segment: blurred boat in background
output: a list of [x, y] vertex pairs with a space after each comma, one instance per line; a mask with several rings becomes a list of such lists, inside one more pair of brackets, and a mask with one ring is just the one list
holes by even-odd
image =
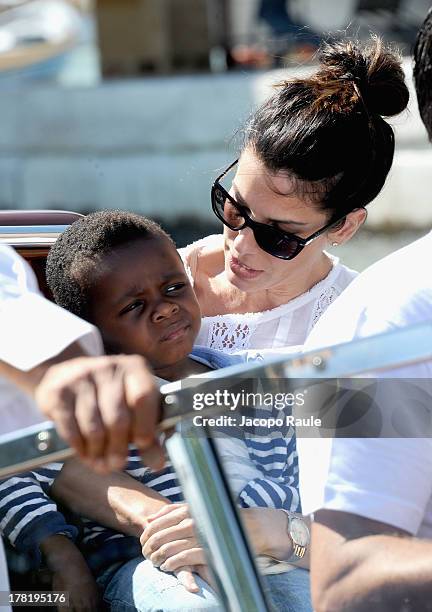
[[78, 7], [65, 0], [0, 0], [0, 86], [5, 78], [11, 76], [23, 78], [55, 78], [63, 66], [63, 61], [66, 55], [78, 45], [83, 35], [83, 17]]

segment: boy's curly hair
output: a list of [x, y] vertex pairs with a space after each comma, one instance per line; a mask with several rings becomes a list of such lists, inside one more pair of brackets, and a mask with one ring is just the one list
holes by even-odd
[[155, 222], [141, 215], [121, 210], [106, 210], [92, 213], [81, 219], [76, 221], [63, 233], [59, 237], [50, 250], [47, 260], [46, 271], [47, 281], [56, 303], [85, 320], [91, 321], [91, 305], [89, 301], [89, 291], [94, 281], [96, 266], [101, 257], [114, 249], [132, 241], [140, 239], [167, 239], [175, 246], [170, 236]]

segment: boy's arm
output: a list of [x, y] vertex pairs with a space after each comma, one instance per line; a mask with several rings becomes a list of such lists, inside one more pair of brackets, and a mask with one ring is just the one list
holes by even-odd
[[[299, 492], [299, 474], [298, 457], [295, 438], [293, 435], [286, 446], [283, 441], [280, 446], [271, 447], [263, 458], [261, 454], [266, 448], [266, 444], [259, 444], [255, 462], [265, 468], [275, 465], [274, 474], [268, 473], [266, 469], [260, 469], [261, 475], [250, 480], [246, 483], [238, 495], [239, 505], [244, 508], [263, 507], [270, 507], [278, 509], [283, 509], [293, 512], [301, 512], [301, 508]], [[256, 441], [246, 441], [246, 445], [250, 445], [249, 454], [255, 455]], [[278, 467], [282, 462], [283, 468]]]
[[279, 483], [269, 478], [263, 477], [255, 478], [247, 483], [240, 492], [238, 497], [240, 507], [244, 508], [263, 507], [269, 507], [279, 509], [285, 509], [294, 512], [299, 512], [300, 508], [298, 485], [294, 484]]
[[147, 524], [147, 516], [155, 513], [164, 506], [171, 502], [156, 491], [147, 487], [127, 473], [121, 472], [113, 472], [109, 474], [96, 474], [77, 459], [71, 459], [65, 463], [61, 472], [55, 481], [51, 489], [51, 493], [55, 499], [77, 514], [84, 516], [124, 534], [140, 537]]
[[75, 544], [65, 536], [56, 534], [47, 537], [41, 542], [40, 547], [46, 566], [52, 571], [52, 582], [51, 587], [53, 591], [66, 592], [69, 598], [68, 607], [77, 612], [84, 610], [100, 610], [100, 600], [98, 588], [94, 578], [83, 556]]
[[[234, 484], [243, 483], [234, 491], [241, 509], [240, 513], [246, 530], [257, 555], [265, 555], [281, 560], [290, 558], [293, 551], [292, 541], [288, 531], [288, 519], [286, 514], [279, 510], [283, 509], [297, 514], [301, 511], [298, 476], [298, 458], [294, 436], [286, 447], [283, 441], [280, 448], [272, 445], [267, 454], [266, 459], [272, 459], [274, 466], [281, 463], [285, 465], [285, 469], [275, 468], [273, 477], [264, 469], [258, 469], [263, 459], [258, 452], [252, 461], [256, 450], [261, 451], [267, 447], [264, 440], [245, 440], [224, 438], [217, 440], [217, 447], [226, 472]], [[303, 559], [293, 562], [300, 567], [309, 567], [309, 550]], [[308, 523], [308, 519], [302, 518]]]
[[77, 528], [67, 523], [62, 513], [58, 511], [55, 503], [47, 496], [43, 490], [41, 482], [48, 484], [53, 475], [61, 469], [61, 464], [51, 464], [38, 473], [32, 472], [21, 474], [0, 482], [0, 529], [3, 536], [7, 538], [11, 545], [19, 551], [29, 553], [33, 567], [39, 567], [41, 560], [40, 544], [47, 538], [55, 534], [61, 534], [73, 540], [77, 535]]

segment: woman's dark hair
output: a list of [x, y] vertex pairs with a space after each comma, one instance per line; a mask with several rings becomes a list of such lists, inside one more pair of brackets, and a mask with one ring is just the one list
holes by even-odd
[[47, 259], [46, 272], [47, 281], [56, 303], [73, 313], [91, 322], [90, 289], [93, 285], [97, 271], [97, 265], [102, 257], [116, 249], [137, 240], [148, 239], [159, 239], [169, 240], [175, 246], [171, 238], [158, 224], [143, 216], [130, 212], [118, 210], [105, 210], [90, 214], [76, 221], [64, 232], [60, 236], [51, 248]]
[[414, 76], [417, 96], [420, 114], [428, 133], [429, 138], [432, 142], [432, 7], [428, 13], [418, 33], [414, 51]]
[[329, 213], [329, 219], [340, 217], [356, 208], [365, 206], [375, 198], [382, 188], [393, 161], [394, 149], [394, 129], [382, 118], [398, 114], [406, 108], [409, 97], [399, 57], [384, 46], [379, 37], [373, 37], [368, 44], [350, 41], [327, 43], [320, 49], [320, 69], [313, 76], [285, 81], [277, 85], [277, 90], [251, 117], [246, 127], [244, 145], [251, 147], [270, 172], [286, 171], [294, 181], [294, 191], [307, 197]]

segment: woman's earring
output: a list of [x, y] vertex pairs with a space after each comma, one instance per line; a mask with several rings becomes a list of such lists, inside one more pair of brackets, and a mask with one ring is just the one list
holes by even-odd
[[332, 242], [332, 247], [334, 247], [338, 246], [339, 243], [337, 242]]

